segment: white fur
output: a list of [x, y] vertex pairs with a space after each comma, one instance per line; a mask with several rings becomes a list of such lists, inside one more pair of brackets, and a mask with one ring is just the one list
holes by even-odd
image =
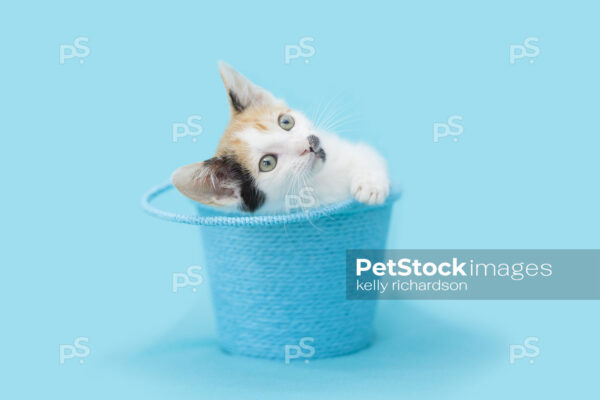
[[[255, 174], [258, 187], [266, 194], [266, 203], [257, 211], [264, 213], [285, 212], [300, 200], [304, 200], [304, 204], [311, 204], [317, 206], [338, 202], [353, 196], [356, 200], [368, 204], [382, 204], [389, 194], [390, 184], [385, 161], [374, 149], [364, 143], [353, 143], [343, 139], [335, 134], [314, 129], [311, 122], [298, 111], [291, 111], [296, 123], [290, 132], [279, 129], [267, 132], [250, 129], [238, 132], [238, 136], [245, 139], [250, 145], [253, 163], [256, 167]], [[307, 136], [314, 135], [320, 139], [322, 148], [326, 151], [326, 161], [322, 162], [312, 153], [300, 155], [309, 148]], [[261, 157], [266, 154], [277, 154], [278, 160], [276, 168], [269, 172], [259, 172], [258, 165]]]
[[[385, 161], [374, 149], [365, 144], [349, 142], [332, 133], [316, 129], [311, 121], [300, 112], [295, 110], [288, 112], [295, 120], [295, 126], [287, 132], [278, 125], [281, 106], [286, 104], [277, 99], [269, 92], [257, 86], [227, 64], [219, 63], [219, 69], [227, 90], [234, 93], [244, 107], [264, 106], [273, 108], [273, 112], [260, 121], [268, 130], [260, 130], [255, 127], [248, 127], [234, 133], [247, 144], [249, 149], [249, 163], [246, 167], [254, 178], [257, 186], [266, 196], [266, 201], [256, 212], [261, 213], [280, 213], [338, 202], [351, 197], [366, 204], [381, 204], [388, 197], [390, 184]], [[216, 182], [212, 175], [207, 180], [202, 162], [179, 168], [173, 175], [175, 186], [185, 195], [196, 200], [221, 206], [225, 209], [236, 209], [241, 203], [239, 188], [230, 188], [231, 182]], [[311, 134], [317, 136], [326, 154], [325, 163], [310, 150], [308, 138]], [[259, 170], [260, 159], [267, 154], [277, 155], [277, 164], [274, 170], [265, 173]], [[223, 198], [223, 190], [215, 197], [217, 184], [229, 189], [224, 193], [231, 193], [231, 198]], [[237, 112], [232, 106], [232, 113]]]
[[227, 89], [233, 91], [237, 96], [241, 103], [247, 106], [255, 106], [279, 104], [285, 104], [280, 100], [276, 99], [271, 93], [254, 84], [227, 63], [219, 61], [218, 66], [222, 79]]

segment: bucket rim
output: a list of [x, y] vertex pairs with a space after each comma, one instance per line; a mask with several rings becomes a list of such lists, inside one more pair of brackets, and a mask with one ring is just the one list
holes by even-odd
[[336, 214], [365, 212], [381, 208], [389, 207], [400, 198], [400, 192], [396, 190], [392, 191], [384, 203], [377, 205], [368, 205], [358, 202], [352, 198], [304, 212], [284, 214], [272, 214], [245, 216], [237, 215], [233, 216], [196, 202], [195, 203], [200, 209], [205, 208], [215, 215], [208, 216], [180, 214], [159, 209], [151, 204], [156, 198], [174, 188], [173, 184], [169, 181], [151, 189], [142, 196], [141, 203], [143, 210], [148, 214], [157, 218], [173, 222], [195, 225], [208, 226], [242, 226], [265, 225], [279, 225], [314, 221], [316, 218], [331, 217]]

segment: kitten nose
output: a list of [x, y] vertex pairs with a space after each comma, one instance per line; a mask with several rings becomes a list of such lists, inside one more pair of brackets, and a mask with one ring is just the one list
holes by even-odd
[[309, 141], [310, 151], [312, 152], [316, 152], [319, 150], [320, 146], [320, 141], [318, 137], [314, 135], [310, 135], [307, 137], [308, 143]]

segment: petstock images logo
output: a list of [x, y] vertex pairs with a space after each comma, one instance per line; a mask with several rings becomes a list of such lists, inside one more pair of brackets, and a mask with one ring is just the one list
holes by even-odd
[[347, 298], [353, 300], [396, 299], [462, 299], [567, 300], [581, 300], [600, 299], [600, 250], [347, 250], [346, 286]]

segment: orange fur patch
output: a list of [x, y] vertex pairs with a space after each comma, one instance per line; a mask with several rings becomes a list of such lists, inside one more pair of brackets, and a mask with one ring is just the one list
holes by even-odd
[[250, 107], [242, 112], [238, 113], [232, 112], [229, 124], [221, 138], [215, 156], [234, 155], [238, 161], [249, 171], [253, 172], [256, 168], [250, 165], [249, 154], [249, 147], [246, 141], [239, 137], [236, 133], [249, 128], [254, 128], [263, 131], [267, 131], [276, 127], [278, 123], [277, 119], [279, 115], [291, 111], [286, 107]]

